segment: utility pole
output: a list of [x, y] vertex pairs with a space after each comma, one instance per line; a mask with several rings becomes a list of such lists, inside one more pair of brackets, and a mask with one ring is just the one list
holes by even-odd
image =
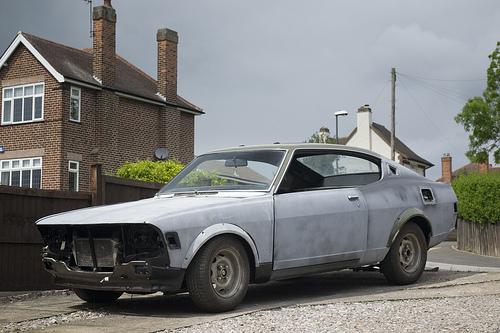
[[392, 67], [391, 74], [391, 139], [390, 143], [391, 147], [391, 158], [394, 162], [395, 160], [395, 93], [396, 73], [396, 69]]
[[82, 0], [85, 1], [89, 6], [89, 27], [90, 25], [89, 32], [90, 38], [94, 37], [93, 36], [93, 7], [92, 0]]

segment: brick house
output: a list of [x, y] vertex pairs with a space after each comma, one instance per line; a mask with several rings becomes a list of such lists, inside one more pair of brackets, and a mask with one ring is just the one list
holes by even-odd
[[435, 180], [439, 182], [451, 183], [453, 180], [455, 178], [462, 175], [466, 175], [474, 173], [481, 173], [500, 172], [500, 167], [490, 165], [489, 162], [481, 163], [469, 163], [453, 171], [452, 166], [452, 156], [448, 153], [444, 153], [441, 159], [441, 168], [442, 174], [440, 178]]
[[103, 172], [110, 173], [125, 162], [143, 159], [153, 159], [156, 148], [166, 148], [170, 156], [187, 164], [194, 156], [194, 117], [204, 113], [201, 109], [177, 95], [177, 52], [178, 36], [176, 32], [168, 29], [160, 29], [157, 33], [157, 79], [152, 78], [115, 53], [115, 39], [116, 13], [109, 0], [105, 0], [104, 5], [93, 8], [93, 48], [82, 50], [55, 43], [20, 31], [0, 59], [0, 103], [1, 107], [0, 140], [0, 179], [2, 185], [19, 186], [38, 188], [89, 191], [91, 164], [101, 164]]
[[[359, 108], [357, 112], [357, 125], [349, 135], [340, 142], [347, 145], [363, 148], [373, 151], [387, 158], [391, 158], [391, 133], [387, 128], [382, 125], [372, 121], [372, 111], [368, 104]], [[421, 175], [425, 176], [426, 170], [434, 165], [417, 154], [399, 139], [395, 137], [395, 160], [404, 166], [412, 170]]]

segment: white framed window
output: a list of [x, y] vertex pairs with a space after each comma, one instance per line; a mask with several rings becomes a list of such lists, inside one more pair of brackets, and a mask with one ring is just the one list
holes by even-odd
[[68, 167], [69, 175], [69, 191], [73, 191], [75, 192], [79, 191], [79, 162], [77, 161], [69, 161]]
[[28, 123], [43, 120], [44, 88], [44, 82], [24, 85], [6, 87], [2, 89], [2, 113], [1, 124], [5, 125], [23, 123]]
[[79, 122], [80, 122], [81, 108], [81, 89], [76, 87], [71, 87], [70, 90], [70, 121]]
[[42, 170], [42, 157], [32, 157], [30, 158], [4, 160], [0, 160], [0, 185], [22, 187], [37, 188], [41, 188]]

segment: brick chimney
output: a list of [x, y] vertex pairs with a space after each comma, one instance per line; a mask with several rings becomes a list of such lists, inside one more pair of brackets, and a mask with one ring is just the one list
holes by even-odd
[[175, 103], [177, 99], [177, 54], [178, 36], [177, 32], [166, 28], [162, 28], [157, 31], [157, 89], [159, 94], [166, 98], [167, 102]]
[[372, 137], [371, 133], [372, 115], [372, 111], [368, 104], [366, 104], [358, 108], [357, 115], [357, 134], [359, 137], [360, 144], [361, 142], [362, 144], [358, 146], [372, 151]]
[[449, 153], [444, 153], [442, 157], [441, 158], [442, 174], [441, 181], [445, 183], [451, 183], [452, 177], [452, 158]]
[[111, 4], [111, 0], [104, 0], [104, 5], [93, 8], [93, 76], [97, 79], [105, 86], [111, 86], [115, 83], [116, 69], [116, 13]]

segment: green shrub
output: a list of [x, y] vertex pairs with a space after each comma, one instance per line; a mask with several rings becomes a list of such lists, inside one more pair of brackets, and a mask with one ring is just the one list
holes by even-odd
[[460, 176], [451, 183], [458, 198], [458, 213], [459, 217], [465, 220], [476, 223], [483, 224], [491, 223], [492, 224], [499, 223], [500, 219], [500, 173], [494, 172], [495, 173], [481, 174], [476, 173]]
[[188, 174], [183, 180], [180, 184], [190, 186], [210, 186], [225, 185], [228, 181], [225, 179], [220, 177], [217, 173], [206, 170], [194, 170]]
[[160, 183], [167, 183], [178, 173], [185, 167], [181, 162], [171, 159], [173, 160], [161, 161], [153, 161], [145, 160], [126, 163], [117, 170], [116, 176], [125, 178]]

